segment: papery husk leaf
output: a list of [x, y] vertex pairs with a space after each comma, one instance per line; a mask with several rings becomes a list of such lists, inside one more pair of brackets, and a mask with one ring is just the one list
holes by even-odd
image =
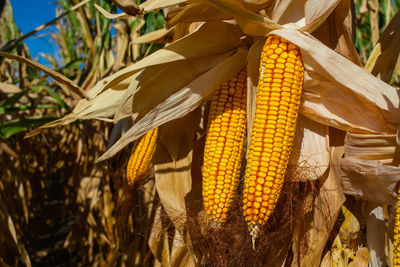
[[[137, 78], [134, 84], [129, 87], [124, 98], [115, 115], [114, 120], [115, 122], [124, 117], [130, 116], [134, 114], [136, 118], [138, 115], [142, 116], [162, 102], [166, 100], [169, 96], [186, 86], [196, 78], [216, 65], [229, 57], [233, 53], [227, 53], [219, 55], [214, 55], [193, 59], [154, 66], [149, 67], [143, 70], [141, 74]], [[179, 76], [175, 74], [179, 72]]]
[[39, 63], [23, 57], [16, 55], [8, 53], [2, 52], [0, 52], [0, 56], [3, 56], [10, 59], [14, 59], [19, 61], [19, 62], [27, 64], [42, 71], [49, 76], [53, 78], [62, 89], [68, 93], [71, 93], [74, 97], [81, 98], [88, 98], [88, 97], [87, 93], [80, 88], [77, 84], [63, 75]]
[[102, 90], [107, 81], [110, 77], [106, 78], [99, 82], [87, 92], [90, 98], [91, 99], [81, 99], [76, 105], [71, 113], [62, 118], [43, 125], [31, 131], [25, 135], [25, 138], [31, 137], [40, 133], [45, 129], [68, 124], [78, 120], [96, 119], [113, 122], [109, 117], [112, 117], [123, 100], [126, 92], [132, 80], [140, 74], [137, 73], [122, 81], [118, 84], [114, 84], [114, 86], [103, 91]]
[[94, 4], [94, 7], [104, 16], [109, 19], [123, 19], [131, 17], [131, 15], [129, 15], [124, 12], [117, 14], [113, 14], [107, 11], [100, 6], [96, 4]]
[[398, 26], [400, 25], [400, 11], [397, 11], [395, 15], [385, 29], [370, 55], [366, 64], [365, 69], [373, 75], [379, 78], [383, 81], [389, 83], [392, 77], [394, 69], [398, 60], [400, 49], [399, 42], [400, 44], [400, 30]]
[[380, 160], [383, 164], [388, 164], [392, 163], [394, 158], [397, 147], [396, 139], [396, 135], [385, 135], [363, 134], [358, 134], [347, 132], [345, 140], [345, 157], [353, 157], [364, 160]]
[[169, 246], [168, 233], [165, 228], [163, 224], [164, 220], [162, 216], [162, 206], [159, 206], [156, 210], [150, 234], [148, 243], [155, 260], [154, 266], [161, 266], [166, 265], [170, 266], [170, 257], [169, 253], [170, 249]]
[[148, 0], [144, 2], [139, 6], [143, 11], [145, 13], [156, 10], [185, 3], [189, 1], [187, 0]]
[[[308, 227], [304, 237], [305, 239], [300, 241], [301, 236], [294, 235], [293, 243], [300, 244], [306, 244], [306, 248], [302, 247], [301, 250], [306, 252], [301, 255], [299, 251], [293, 250], [294, 256], [291, 266], [319, 266], [325, 246], [338, 215], [341, 207], [345, 200], [341, 183], [340, 183], [339, 160], [343, 154], [343, 149], [340, 147], [332, 147], [330, 153], [331, 159], [332, 159], [328, 175], [320, 178], [321, 184], [319, 194], [315, 200], [314, 205], [312, 222], [306, 224]], [[297, 228], [297, 232], [302, 232], [298, 229]]]
[[[187, 213], [186, 207], [185, 198], [192, 188], [191, 167], [193, 147], [193, 143], [196, 131], [200, 121], [200, 112], [197, 110], [180, 119], [172, 121], [169, 123], [160, 127], [159, 140], [157, 147], [157, 152], [154, 159], [155, 177], [157, 191], [164, 208], [176, 230], [175, 237], [175, 242], [181, 243], [175, 248], [171, 248], [171, 252], [175, 249], [179, 250], [183, 249], [192, 251], [189, 234], [185, 229], [185, 225]], [[184, 254], [188, 252], [177, 251], [178, 254]], [[175, 254], [175, 261], [179, 259]]]
[[328, 17], [331, 13], [342, 0], [307, 0], [304, 6], [305, 14], [305, 25], [300, 29], [307, 32], [312, 32], [318, 28]]
[[172, 41], [174, 35], [175, 29], [174, 27], [168, 29], [166, 28], [165, 28], [148, 33], [140, 36], [132, 41], [133, 44], [148, 43], [167, 43]]
[[325, 21], [325, 22], [318, 27], [312, 34], [314, 36], [320, 41], [326, 45], [340, 54], [344, 56], [357, 65], [362, 66], [359, 56], [354, 44], [354, 40], [353, 19], [354, 15], [351, 8], [351, 3], [348, 1], [340, 1], [339, 5], [337, 6]]
[[113, 0], [114, 3], [123, 11], [127, 14], [132, 16], [136, 16], [141, 10], [141, 8], [135, 4], [135, 1], [129, 0]]
[[13, 94], [18, 93], [22, 91], [19, 87], [15, 85], [2, 82], [0, 82], [0, 92], [1, 92], [5, 94]]
[[263, 37], [269, 32], [273, 29], [279, 29], [283, 27], [272, 20], [263, 16], [257, 14], [248, 9], [244, 8], [243, 4], [235, 1], [229, 0], [203, 0], [212, 4], [216, 7], [227, 13], [231, 14], [240, 26], [243, 32], [248, 35], [255, 36]]
[[103, 85], [99, 90], [103, 90], [109, 88], [144, 68], [151, 66], [188, 59], [201, 57], [221, 53], [226, 52], [238, 46], [241, 42], [240, 38], [242, 34], [236, 26], [225, 22], [214, 21], [203, 24], [192, 33], [178, 40], [164, 48], [157, 51], [130, 66], [125, 68], [110, 76], [102, 81]]
[[[265, 42], [264, 40], [255, 40], [254, 44], [250, 47], [248, 55], [248, 62], [246, 72], [247, 70], [247, 117], [246, 115], [247, 123], [247, 136], [251, 136], [251, 132], [253, 123], [256, 104], [256, 95], [259, 76], [260, 57], [262, 50], [263, 46]], [[248, 138], [247, 141], [248, 142], [247, 146], [249, 147], [250, 143], [250, 138]]]
[[330, 159], [329, 151], [328, 128], [327, 126], [311, 120], [301, 115], [298, 120], [293, 147], [289, 161], [289, 165], [294, 166], [295, 179], [303, 181], [310, 180], [315, 180], [322, 176], [329, 167]]
[[166, 16], [166, 20], [168, 27], [172, 27], [178, 23], [187, 23], [200, 21], [221, 20], [227, 20], [232, 19], [231, 15], [225, 12], [206, 2], [193, 2], [188, 5], [180, 8], [176, 8], [170, 11]]
[[202, 103], [203, 99], [209, 96], [222, 82], [226, 81], [239, 71], [244, 65], [246, 61], [248, 51], [239, 47], [236, 53], [197, 78], [184, 88], [178, 91], [169, 97], [163, 102], [142, 117], [142, 119], [138, 120], [134, 126], [104, 154], [99, 159], [99, 161], [111, 157], [129, 143], [135, 140], [148, 131], [177, 118], [181, 118], [193, 110]]
[[362, 247], [358, 249], [355, 256], [353, 260], [349, 265], [349, 267], [367, 267], [369, 266], [370, 258], [370, 253], [367, 247]]
[[391, 133], [395, 132], [400, 121], [399, 98], [399, 93], [392, 87], [376, 78], [364, 70], [310, 36], [293, 29], [282, 29], [270, 33], [278, 35], [292, 42], [300, 47], [306, 71], [304, 84], [303, 101], [300, 111], [305, 116], [324, 124], [343, 130], [351, 130], [355, 132], [366, 132]]
[[342, 182], [345, 193], [371, 202], [373, 203], [394, 205], [396, 198], [395, 188], [397, 183], [400, 179], [400, 170], [398, 167], [383, 165], [378, 160], [370, 161], [362, 160], [351, 157], [346, 157], [341, 160], [340, 166], [341, 170]]
[[370, 261], [372, 266], [384, 266], [386, 258], [385, 254], [386, 232], [384, 213], [382, 206], [372, 203], [367, 203], [367, 217], [366, 222], [367, 238], [367, 242], [368, 248], [370, 252]]

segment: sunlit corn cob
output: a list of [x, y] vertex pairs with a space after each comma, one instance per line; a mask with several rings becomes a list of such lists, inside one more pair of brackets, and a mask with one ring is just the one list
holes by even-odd
[[256, 99], [256, 105], [245, 174], [243, 197], [243, 212], [254, 239], [260, 228], [266, 223], [275, 206], [280, 195], [293, 142], [303, 83], [304, 68], [300, 51], [298, 47], [282, 38], [272, 35], [267, 40], [262, 51], [260, 63], [260, 73]]
[[156, 146], [156, 142], [158, 130], [158, 128], [154, 128], [156, 129], [151, 130], [141, 137], [141, 138], [137, 144], [133, 149], [127, 166], [127, 180], [130, 186], [133, 186], [135, 182], [145, 174], [150, 164], [154, 154]]
[[203, 179], [203, 199], [206, 212], [210, 215], [217, 221], [221, 223], [226, 222], [227, 213], [236, 191], [239, 182], [243, 145], [245, 137], [246, 127], [246, 74], [245, 70], [241, 70], [237, 75], [227, 82], [223, 84], [216, 91], [211, 101], [210, 108], [204, 154], [204, 163], [202, 171]]
[[394, 207], [395, 209], [395, 216], [394, 235], [394, 240], [393, 245], [394, 249], [393, 258], [393, 262], [392, 266], [394, 266], [399, 267], [400, 265], [400, 188], [399, 186], [398, 192], [396, 206]]

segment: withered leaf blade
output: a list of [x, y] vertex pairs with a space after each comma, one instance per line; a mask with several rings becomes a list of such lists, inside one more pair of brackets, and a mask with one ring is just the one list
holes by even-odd
[[129, 0], [113, 0], [114, 3], [123, 11], [127, 14], [132, 16], [136, 16], [141, 10], [135, 3], [135, 1]]
[[393, 166], [382, 165], [378, 160], [374, 160], [368, 161], [350, 157], [347, 157], [342, 159], [340, 163], [341, 171], [341, 177], [344, 190], [345, 193], [373, 203], [394, 205], [396, 198], [396, 194], [395, 189], [396, 185], [400, 179], [400, 168]]
[[70, 92], [75, 96], [81, 98], [88, 98], [88, 97], [87, 93], [80, 88], [77, 84], [63, 75], [39, 63], [23, 57], [13, 54], [2, 52], [0, 52], [0, 56], [3, 56], [10, 59], [14, 59], [27, 64], [38, 69], [42, 71], [54, 79], [60, 87], [64, 90], [68, 92]]
[[371, 53], [366, 64], [365, 69], [373, 75], [379, 78], [383, 81], [389, 83], [392, 77], [392, 75], [398, 59], [400, 51], [400, 30], [398, 26], [400, 23], [400, 10], [398, 10], [384, 31], [378, 42]]
[[106, 152], [98, 159], [100, 161], [108, 158], [114, 155], [129, 143], [135, 140], [151, 129], [175, 119], [180, 118], [192, 111], [201, 104], [204, 98], [211, 94], [218, 85], [227, 80], [239, 71], [244, 65], [246, 61], [248, 51], [239, 47], [237, 52], [233, 55], [217, 65], [212, 69], [203, 74], [186, 86], [172, 95], [145, 115], [144, 115], [142, 119], [138, 120], [131, 129]]
[[123, 12], [124, 13], [117, 14], [113, 14], [107, 11], [100, 6], [96, 4], [94, 4], [94, 7], [107, 18], [110, 19], [122, 19], [130, 17], [131, 16], [127, 14]]

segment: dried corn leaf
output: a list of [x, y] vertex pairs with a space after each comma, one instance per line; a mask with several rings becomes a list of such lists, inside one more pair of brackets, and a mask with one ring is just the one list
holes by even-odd
[[[283, 29], [272, 32], [292, 42], [301, 48], [303, 58], [305, 65], [306, 72], [304, 84], [303, 103], [301, 107], [300, 112], [306, 116], [321, 123], [343, 130], [351, 130], [355, 132], [371, 132], [392, 133], [397, 130], [397, 126], [400, 122], [399, 97], [399, 93], [392, 87], [381, 81], [348, 60], [327, 47], [315, 39], [294, 29]], [[338, 103], [342, 104], [338, 108]]]
[[231, 15], [225, 12], [206, 2], [194, 2], [180, 8], [176, 8], [167, 13], [166, 19], [168, 27], [172, 27], [178, 23], [184, 23], [202, 21], [221, 20], [225, 20], [232, 19]]
[[0, 82], [0, 92], [7, 94], [12, 94], [17, 93], [22, 91], [18, 86], [11, 84]]
[[142, 10], [143, 8], [143, 12], [148, 12], [164, 8], [181, 4], [188, 2], [188, 0], [147, 0], [139, 6]]
[[304, 6], [305, 14], [305, 25], [300, 29], [307, 32], [312, 32], [320, 26], [328, 17], [336, 7], [341, 1], [339, 0], [322, 0], [324, 1], [318, 0], [307, 0]]
[[244, 8], [243, 4], [235, 1], [227, 0], [205, 0], [212, 4], [216, 7], [227, 13], [231, 14], [233, 18], [237, 21], [241, 28], [243, 32], [249, 35], [255, 36], [259, 36], [263, 37], [272, 29], [279, 29], [283, 26], [281, 26], [272, 20], [266, 17], [257, 14], [248, 9]]
[[156, 107], [146, 114], [144, 115], [142, 119], [138, 120], [134, 126], [104, 154], [98, 160], [103, 160], [112, 156], [128, 144], [141, 136], [146, 132], [170, 121], [184, 116], [193, 110], [202, 103], [203, 99], [210, 95], [217, 86], [227, 80], [240, 70], [245, 64], [248, 51], [240, 48], [236, 53], [220, 63], [210, 70], [200, 76], [183, 88], [170, 96]]
[[369, 57], [365, 67], [366, 70], [371, 73], [385, 82], [389, 83], [392, 77], [392, 75], [398, 59], [400, 51], [400, 30], [398, 26], [400, 23], [400, 9], [392, 19], [384, 31], [378, 42]]
[[300, 116], [296, 128], [295, 139], [292, 152], [290, 157], [289, 164], [294, 166], [295, 179], [306, 180], [315, 180], [322, 176], [329, 167], [330, 159], [329, 151], [328, 130], [327, 126], [311, 120], [303, 116]]
[[127, 0], [113, 0], [114, 3], [123, 11], [127, 14], [133, 16], [137, 15], [141, 10], [135, 3], [135, 1]]
[[312, 34], [314, 36], [319, 40], [329, 47], [333, 49], [340, 54], [344, 56], [357, 65], [361, 67], [361, 62], [356, 49], [354, 43], [353, 37], [355, 33], [353, 30], [353, 20], [354, 15], [352, 14], [351, 5], [349, 1], [340, 1], [340, 3], [325, 21], [325, 22], [316, 29]]
[[133, 39], [132, 43], [134, 44], [147, 43], [166, 43], [171, 42], [174, 35], [175, 29], [173, 26], [172, 28], [168, 29], [165, 28], [148, 33], [140, 36], [134, 39]]
[[[248, 54], [247, 75], [247, 135], [251, 137], [251, 133], [256, 105], [256, 95], [259, 76], [260, 55], [264, 44], [264, 40], [256, 40], [250, 49]], [[247, 141], [249, 148], [250, 142], [250, 137]]]
[[[293, 243], [300, 244], [304, 244], [305, 252], [301, 253], [297, 251], [293, 251], [295, 256], [292, 262], [292, 266], [318, 266], [321, 260], [323, 251], [332, 229], [339, 213], [341, 207], [345, 200], [342, 186], [340, 182], [339, 161], [343, 153], [342, 148], [331, 148], [330, 154], [332, 161], [327, 177], [321, 177], [320, 180], [322, 184], [320, 188], [318, 197], [315, 199], [313, 212], [314, 211], [312, 221], [306, 223], [307, 227], [305, 235], [300, 242], [300, 236], [294, 235]], [[299, 229], [297, 232], [301, 232]]]
[[370, 261], [372, 266], [384, 266], [386, 257], [385, 255], [386, 231], [385, 221], [383, 207], [374, 203], [367, 203], [367, 215], [366, 222], [367, 238], [367, 242], [368, 248], [370, 252]]
[[398, 167], [383, 165], [377, 160], [371, 161], [362, 160], [350, 157], [342, 158], [340, 165], [343, 188], [345, 193], [374, 203], [383, 204], [388, 204], [393, 205], [396, 200], [395, 187], [400, 178], [400, 170]]
[[84, 91], [74, 82], [69, 79], [63, 75], [49, 68], [29, 59], [16, 55], [8, 53], [2, 52], [0, 52], [0, 56], [3, 56], [10, 59], [14, 59], [38, 69], [42, 71], [54, 79], [61, 88], [68, 93], [68, 92], [72, 93], [75, 97], [84, 98], [88, 98], [88, 96], [85, 91]]
[[182, 256], [192, 250], [190, 240], [188, 233], [184, 228], [186, 220], [186, 207], [185, 198], [192, 188], [191, 169], [193, 142], [195, 135], [196, 129], [200, 121], [200, 116], [199, 109], [180, 119], [172, 121], [169, 123], [160, 127], [160, 136], [154, 161], [156, 188], [162, 204], [169, 218], [176, 229], [173, 247], [170, 250], [171, 254], [171, 261], [178, 263]]
[[367, 267], [369, 266], [370, 258], [370, 254], [368, 248], [364, 247], [362, 247], [358, 249], [355, 256], [353, 260], [349, 265], [349, 267]]
[[352, 157], [364, 160], [379, 160], [383, 163], [392, 163], [394, 158], [395, 152], [397, 148], [396, 135], [385, 135], [363, 134], [358, 134], [347, 132], [345, 140], [345, 157]]
[[107, 18], [110, 19], [121, 19], [128, 18], [132, 15], [129, 15], [123, 12], [118, 14], [113, 14], [107, 11], [100, 6], [96, 4], [94, 4], [94, 7], [102, 14]]

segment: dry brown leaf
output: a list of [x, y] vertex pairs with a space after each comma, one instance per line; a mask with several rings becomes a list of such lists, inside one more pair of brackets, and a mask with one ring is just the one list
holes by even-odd
[[264, 37], [272, 29], [279, 29], [283, 27], [272, 20], [263, 16], [257, 14], [248, 9], [244, 8], [243, 4], [235, 1], [227, 0], [205, 0], [223, 11], [232, 15], [240, 26], [243, 32], [248, 35]]
[[400, 179], [400, 171], [398, 167], [383, 165], [378, 161], [370, 161], [362, 160], [355, 158], [347, 157], [342, 159], [340, 164], [343, 188], [345, 193], [369, 201], [373, 203], [394, 205], [396, 198], [395, 188], [397, 183]]
[[7, 94], [13, 94], [23, 91], [18, 86], [11, 84], [0, 82], [0, 92]]
[[140, 36], [134, 39], [133, 39], [132, 43], [134, 44], [147, 43], [166, 43], [171, 42], [172, 39], [175, 31], [175, 27], [171, 27], [173, 28], [167, 29], [165, 28], [148, 33]]
[[143, 9], [143, 12], [148, 12], [164, 8], [181, 4], [185, 3], [189, 0], [148, 0], [146, 1], [140, 5], [140, 8]]
[[305, 180], [315, 180], [322, 176], [328, 168], [330, 162], [329, 147], [328, 128], [327, 126], [311, 120], [301, 115], [298, 120], [293, 147], [289, 162], [290, 165], [294, 166], [294, 171], [296, 174], [296, 179]]
[[[292, 262], [292, 266], [302, 266], [306, 267], [311, 266], [319, 266], [325, 246], [338, 215], [341, 207], [345, 200], [342, 186], [340, 182], [339, 161], [343, 153], [343, 149], [339, 147], [331, 147], [330, 155], [332, 160], [328, 176], [320, 178], [322, 185], [320, 188], [318, 197], [315, 199], [313, 220], [310, 223], [306, 233], [306, 237], [307, 249], [303, 255], [298, 255], [298, 251], [294, 251], [295, 258]], [[295, 235], [293, 242], [300, 244], [299, 237]], [[303, 244], [304, 240], [300, 242]]]
[[383, 207], [374, 203], [367, 203], [367, 213], [366, 224], [367, 236], [367, 243], [370, 254], [370, 261], [372, 266], [384, 266], [386, 261], [385, 251], [386, 235], [386, 227], [384, 215]]
[[326, 45], [347, 58], [358, 66], [362, 65], [357, 51], [354, 44], [354, 40], [355, 32], [353, 28], [354, 15], [352, 11], [350, 1], [340, 1], [339, 4], [325, 21], [325, 22], [316, 29], [312, 34], [315, 37]]
[[396, 135], [384, 135], [362, 134], [358, 134], [347, 132], [345, 140], [345, 157], [353, 157], [364, 160], [379, 160], [383, 163], [392, 163], [395, 156], [395, 153], [398, 146], [396, 142]]
[[111, 157], [129, 143], [135, 140], [148, 131], [157, 127], [167, 122], [184, 116], [192, 111], [202, 103], [203, 99], [210, 95], [217, 86], [227, 80], [239, 71], [245, 64], [248, 51], [240, 48], [235, 54], [223, 61], [210, 70], [198, 77], [192, 82], [180, 90], [170, 96], [163, 102], [145, 115], [144, 115], [142, 119], [138, 120], [134, 126], [104, 154], [99, 159], [99, 161]]
[[100, 6], [96, 4], [94, 4], [94, 7], [102, 14], [107, 18], [110, 19], [122, 19], [131, 17], [131, 15], [129, 15], [123, 12], [118, 14], [113, 14], [107, 11]]
[[[191, 247], [190, 238], [185, 230], [186, 214], [187, 216], [185, 198], [192, 188], [191, 167], [193, 146], [196, 130], [200, 120], [200, 110], [197, 110], [180, 119], [172, 121], [159, 128], [160, 136], [154, 161], [156, 188], [162, 204], [169, 218], [176, 228], [175, 241], [176, 248], [171, 248], [171, 252], [182, 254], [188, 254], [187, 250], [192, 251]], [[176, 261], [180, 259], [174, 253], [171, 260]]]
[[364, 247], [357, 249], [356, 255], [353, 260], [354, 261], [349, 264], [349, 267], [369, 267], [370, 255], [368, 248]]
[[113, 0], [114, 3], [123, 11], [127, 14], [132, 16], [136, 16], [141, 10], [135, 3], [135, 1], [129, 0]]
[[2, 52], [0, 52], [0, 56], [4, 56], [4, 57], [17, 60], [21, 62], [29, 65], [42, 71], [54, 79], [57, 83], [63, 90], [67, 92], [71, 92], [74, 96], [81, 98], [88, 98], [88, 96], [85, 91], [84, 91], [74, 82], [69, 79], [63, 75], [49, 68], [29, 59], [16, 55], [8, 53]]
[[395, 67], [399, 56], [400, 50], [400, 46], [398, 45], [400, 42], [400, 30], [398, 26], [400, 23], [400, 9], [392, 19], [384, 31], [378, 42], [371, 53], [366, 64], [365, 69], [370, 72], [375, 76], [388, 83], [390, 82]]

